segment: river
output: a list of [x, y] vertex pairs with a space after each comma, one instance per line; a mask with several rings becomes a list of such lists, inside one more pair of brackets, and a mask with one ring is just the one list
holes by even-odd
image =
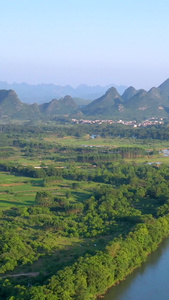
[[169, 299], [169, 237], [160, 244], [158, 249], [155, 252], [148, 256], [147, 261], [143, 263], [141, 267], [137, 269], [131, 274], [123, 281], [119, 284], [109, 289], [106, 294], [102, 299], [107, 300], [165, 300]]

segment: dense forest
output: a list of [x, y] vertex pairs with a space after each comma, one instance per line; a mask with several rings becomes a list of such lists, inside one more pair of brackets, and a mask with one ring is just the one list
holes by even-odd
[[[4, 124], [0, 125], [0, 129], [1, 133], [18, 134], [22, 134], [37, 135], [35, 134], [41, 135], [56, 133], [58, 137], [73, 136], [77, 137], [82, 137], [86, 134], [94, 135], [98, 135], [103, 138], [106, 137], [113, 137], [111, 138], [118, 137], [122, 138], [145, 139], [152, 139], [169, 140], [169, 133], [168, 124], [164, 125], [151, 126], [143, 127], [133, 127], [120, 124], [110, 124], [112, 125], [102, 123], [102, 125], [96, 124], [70, 124], [69, 120], [65, 118], [59, 118], [55, 125], [42, 125], [36, 126], [32, 124], [24, 126], [20, 125], [10, 124]], [[62, 122], [62, 125], [59, 124]]]
[[[91, 300], [105, 293], [108, 288], [122, 280], [145, 261], [148, 254], [155, 250], [164, 237], [169, 234], [169, 170], [168, 159], [161, 156], [161, 143], [169, 140], [167, 127], [131, 128], [123, 126], [97, 126], [47, 125], [43, 126], [1, 125], [0, 151], [1, 155], [0, 164], [0, 232], [0, 298], [10, 300], [62, 300]], [[165, 162], [159, 164], [155, 162], [159, 158]], [[92, 133], [99, 136], [95, 139], [91, 138]]]

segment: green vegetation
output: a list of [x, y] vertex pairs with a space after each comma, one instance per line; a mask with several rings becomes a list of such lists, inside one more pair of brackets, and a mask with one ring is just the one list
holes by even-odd
[[[163, 155], [162, 150], [167, 148], [169, 138], [166, 127], [157, 127], [133, 129], [122, 126], [89, 126], [55, 125], [50, 124], [41, 126], [1, 125], [0, 152], [2, 153], [0, 163], [0, 250], [0, 298], [6, 300], [37, 300], [46, 299], [69, 300], [73, 299], [90, 300], [105, 292], [107, 288], [122, 280], [145, 260], [148, 254], [155, 250], [159, 244], [169, 233], [169, 157]], [[94, 139], [90, 138], [91, 134], [99, 135]], [[136, 138], [131, 138], [134, 130]]]

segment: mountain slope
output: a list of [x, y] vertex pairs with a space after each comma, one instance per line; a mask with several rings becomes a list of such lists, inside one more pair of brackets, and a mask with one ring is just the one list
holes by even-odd
[[103, 96], [95, 100], [87, 106], [82, 109], [83, 113], [87, 116], [96, 116], [100, 118], [111, 118], [117, 120], [121, 119], [126, 120], [137, 120], [139, 121], [154, 117], [155, 118], [165, 117], [169, 118], [169, 79], [162, 84], [157, 88], [153, 87], [148, 92], [143, 89], [137, 90], [133, 87], [128, 87], [121, 97], [114, 88], [109, 89]]
[[48, 115], [52, 116], [57, 115], [72, 115], [76, 114], [80, 112], [80, 110], [78, 106], [74, 101], [71, 96], [64, 96], [66, 97], [59, 99], [61, 100], [53, 99], [51, 102], [40, 105], [40, 111], [45, 114]]
[[131, 85], [130, 87], [126, 89], [122, 96], [121, 96], [124, 101], [126, 101], [133, 97], [136, 93], [137, 94], [138, 91], [133, 87]]
[[124, 111], [124, 115], [122, 116], [130, 118], [134, 116], [136, 118], [134, 119], [142, 120], [147, 119], [152, 117], [157, 118], [162, 117], [166, 117], [167, 115], [164, 106], [166, 103], [165, 99], [162, 97], [158, 88], [152, 88], [151, 90], [147, 92], [144, 90], [140, 90], [132, 97], [125, 103]]
[[11, 90], [1, 90], [0, 93], [0, 113], [1, 117], [8, 116], [10, 116], [9, 117], [18, 112], [22, 109], [24, 105], [19, 99], [15, 91]]
[[90, 116], [105, 116], [110, 117], [114, 112], [118, 113], [120, 106], [122, 110], [123, 100], [117, 91], [113, 86], [112, 88], [108, 89], [108, 91], [101, 97], [95, 100], [83, 108], [82, 107], [82, 111], [85, 115]]
[[162, 83], [158, 88], [162, 97], [166, 98], [168, 101], [169, 97], [169, 79], [168, 79]]
[[66, 97], [59, 99], [61, 100], [54, 99], [50, 102], [39, 105], [35, 103], [31, 105], [26, 104], [21, 102], [18, 97], [14, 90], [0, 90], [0, 117], [2, 118], [15, 119], [32, 120], [45, 119], [43, 118], [51, 119], [53, 116], [58, 115], [66, 115], [71, 116], [69, 115], [75, 116], [77, 115], [82, 117], [83, 115], [80, 110], [78, 106], [70, 96], [66, 96]]

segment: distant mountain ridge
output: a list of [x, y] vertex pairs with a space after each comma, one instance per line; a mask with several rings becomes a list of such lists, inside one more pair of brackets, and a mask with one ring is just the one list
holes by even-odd
[[119, 94], [115, 87], [110, 87], [104, 94], [87, 105], [79, 107], [72, 97], [68, 95], [62, 97], [58, 100], [55, 98], [49, 102], [41, 104], [28, 104], [21, 102], [19, 98], [14, 90], [0, 90], [0, 118], [9, 120], [11, 119], [34, 120], [53, 120], [58, 116], [65, 116], [71, 118], [105, 119], [120, 120], [132, 120], [141, 121], [150, 118], [165, 118], [169, 119], [169, 79], [168, 79], [158, 87], [152, 87], [148, 92], [143, 89], [137, 90], [133, 87], [127, 88], [122, 95]]
[[113, 119], [134, 120], [142, 120], [147, 119], [152, 117], [156, 118], [163, 117], [169, 118], [169, 78], [157, 88], [153, 86], [148, 92], [143, 89], [137, 90], [133, 87], [127, 88], [121, 97], [118, 93], [111, 89], [107, 91], [110, 91], [109, 98], [107, 92], [101, 97], [95, 100], [83, 108], [82, 112], [89, 117], [95, 116]]
[[0, 118], [8, 120], [13, 119], [29, 120], [50, 119], [54, 118], [56, 116], [61, 116], [59, 115], [66, 116], [83, 116], [83, 115], [78, 106], [70, 96], [64, 96], [66, 97], [59, 99], [61, 100], [54, 99], [52, 100], [48, 103], [46, 103], [39, 105], [35, 103], [30, 105], [22, 102], [19, 99], [15, 91], [11, 90], [0, 90]]
[[52, 99], [56, 98], [59, 99], [64, 97], [67, 95], [71, 95], [72, 98], [80, 98], [89, 100], [93, 100], [103, 95], [108, 89], [109, 88], [113, 86], [117, 89], [120, 94], [122, 94], [127, 87], [125, 86], [110, 85], [104, 86], [97, 85], [95, 86], [90, 86], [83, 84], [80, 85], [76, 88], [74, 88], [69, 85], [63, 86], [52, 84], [44, 84], [30, 85], [26, 83], [14, 83], [10, 84], [6, 82], [0, 82], [0, 89], [5, 89], [9, 90], [10, 89], [15, 90], [19, 98], [22, 102], [31, 104], [32, 103], [39, 103], [39, 104], [43, 103], [48, 102]]

